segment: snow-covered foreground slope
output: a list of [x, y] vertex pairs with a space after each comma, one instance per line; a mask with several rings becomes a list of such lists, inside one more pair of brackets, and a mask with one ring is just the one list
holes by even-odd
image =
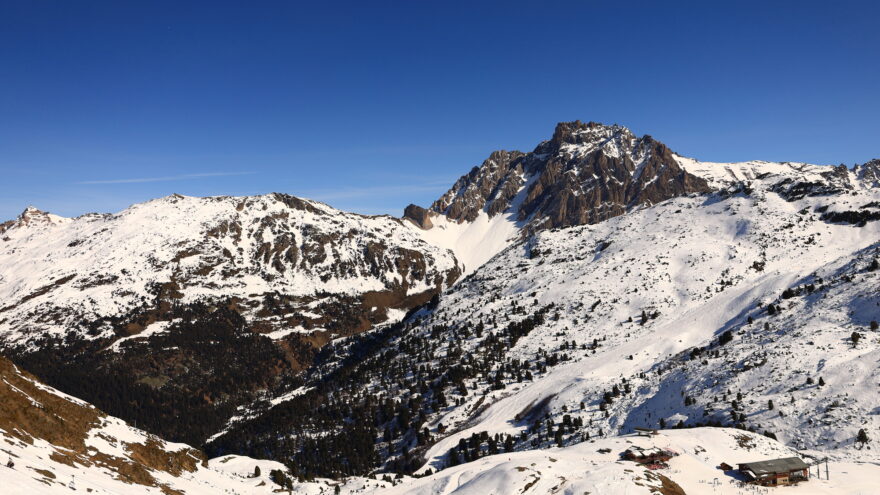
[[119, 419], [106, 415], [85, 402], [62, 393], [41, 383], [0, 356], [0, 482], [0, 493], [7, 495], [24, 495], [48, 493], [69, 493], [73, 490], [97, 494], [159, 494], [180, 493], [203, 494], [231, 493], [252, 494], [272, 493], [273, 484], [268, 478], [271, 469], [286, 469], [279, 462], [237, 458], [231, 465], [247, 464], [252, 474], [254, 465], [259, 465], [263, 474], [260, 479], [243, 477], [220, 459], [207, 462], [202, 453], [187, 445], [170, 443], [132, 427]]
[[85, 402], [47, 386], [5, 358], [0, 357], [0, 493], [7, 495], [55, 494], [75, 492], [115, 495], [181, 494], [200, 495], [259, 495], [277, 493], [287, 486], [295, 493], [314, 495], [333, 493], [337, 484], [343, 494], [360, 493], [391, 487], [392, 483], [378, 479], [358, 478], [340, 481], [320, 479], [307, 483], [297, 483], [290, 479], [286, 465], [276, 461], [229, 455], [207, 460], [203, 453], [185, 444], [167, 442], [104, 413]]
[[[742, 484], [736, 471], [725, 472], [718, 468], [722, 462], [734, 466], [741, 463], [797, 456], [812, 464], [813, 459], [760, 435], [728, 428], [696, 428], [680, 430], [665, 430], [652, 437], [629, 435], [584, 442], [570, 447], [523, 451], [486, 457], [473, 462], [449, 468], [431, 476], [412, 480], [380, 492], [384, 494], [451, 495], [548, 494], [552, 493], [625, 495], [650, 494], [742, 494], [771, 493], [772, 489], [801, 495], [864, 495], [876, 492], [876, 480], [880, 478], [880, 464], [845, 461], [829, 461], [829, 480], [823, 463], [819, 479], [815, 466], [811, 470], [811, 479], [796, 486], [764, 489]], [[619, 455], [632, 447], [659, 448], [676, 453], [666, 469], [650, 470], [633, 462], [621, 460]]]

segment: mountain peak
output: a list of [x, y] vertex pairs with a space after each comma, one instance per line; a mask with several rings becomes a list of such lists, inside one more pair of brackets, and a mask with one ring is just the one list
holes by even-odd
[[576, 121], [558, 123], [550, 140], [541, 142], [532, 153], [495, 152], [480, 166], [460, 178], [450, 190], [433, 204], [430, 210], [456, 221], [473, 222], [482, 212], [491, 217], [506, 212], [514, 219], [539, 230], [600, 222], [643, 204], [652, 204], [689, 193], [710, 191], [705, 181], [683, 170], [667, 147], [649, 136], [638, 138], [625, 126]]
[[63, 220], [63, 218], [39, 209], [29, 204], [16, 219], [5, 222], [0, 226], [0, 232], [5, 231], [14, 226], [43, 225], [53, 224]]
[[19, 216], [19, 218], [24, 219], [29, 217], [47, 215], [48, 212], [43, 211], [32, 205], [28, 205], [22, 212]]
[[875, 158], [861, 165], [857, 165], [854, 170], [858, 177], [874, 187], [880, 187], [880, 159]]
[[588, 144], [622, 135], [631, 138], [633, 137], [632, 133], [625, 127], [616, 124], [608, 125], [592, 121], [584, 123], [579, 120], [568, 122], [561, 122], [557, 124], [552, 137], [550, 143], [557, 147], [566, 144]]

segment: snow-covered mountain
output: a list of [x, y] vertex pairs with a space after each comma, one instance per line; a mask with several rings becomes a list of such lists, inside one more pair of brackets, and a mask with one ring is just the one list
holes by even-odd
[[49, 382], [128, 420], [139, 420], [146, 428], [173, 439], [198, 444], [223, 423], [234, 405], [276, 381], [308, 367], [315, 352], [330, 339], [366, 330], [379, 323], [398, 320], [411, 308], [424, 303], [459, 277], [460, 265], [449, 250], [428, 244], [397, 218], [349, 214], [316, 202], [279, 194], [261, 196], [195, 198], [175, 195], [133, 206], [117, 214], [92, 214], [68, 220], [30, 207], [17, 219], [1, 225], [0, 237], [0, 349]]
[[[6, 353], [53, 385], [171, 439], [204, 446], [210, 455], [239, 454], [283, 460], [297, 477], [335, 477], [434, 472], [426, 478], [397, 480], [391, 490], [476, 493], [507, 488], [601, 490], [608, 478], [570, 472], [583, 461], [635, 491], [661, 485], [593, 454], [593, 445], [621, 447], [635, 427], [684, 428], [667, 436], [680, 449], [726, 445], [739, 433], [772, 450], [793, 449], [868, 472], [856, 462], [880, 463], [876, 448], [856, 438], [861, 429], [872, 439], [880, 437], [880, 296], [880, 160], [849, 168], [785, 162], [710, 163], [684, 157], [649, 136], [638, 138], [624, 127], [575, 122], [558, 124], [553, 137], [529, 153], [495, 152], [428, 208], [408, 206], [403, 219], [346, 214], [317, 202], [278, 195], [243, 198], [162, 198], [115, 214], [65, 219], [32, 209], [0, 227], [0, 332]], [[512, 460], [541, 464], [551, 451], [567, 460], [545, 470], [509, 472]], [[739, 454], [724, 449], [684, 468], [709, 476], [716, 463]], [[690, 493], [700, 491], [694, 478], [668, 476]], [[548, 475], [568, 480], [551, 486]]]
[[[880, 461], [874, 451], [855, 440], [860, 429], [879, 435], [880, 334], [875, 327], [879, 319], [880, 193], [875, 184], [877, 161], [851, 168], [789, 163], [750, 162], [735, 164], [707, 163], [673, 155], [677, 164], [709, 185], [715, 192], [685, 194], [590, 225], [552, 229], [510, 238], [496, 255], [404, 323], [363, 338], [353, 338], [326, 348], [317, 371], [291, 396], [280, 393], [241, 412], [242, 424], [230, 424], [214, 442], [227, 448], [249, 434], [253, 449], [296, 451], [320, 434], [322, 448], [333, 450], [334, 424], [314, 419], [345, 413], [374, 418], [376, 447], [384, 470], [442, 470], [455, 463], [450, 453], [464, 444], [482, 454], [509, 447], [515, 451], [550, 448], [630, 432], [637, 426], [665, 427], [730, 426], [766, 433], [793, 447], [820, 450], [841, 459]], [[469, 229], [480, 220], [455, 222], [434, 214], [426, 236], [440, 225]], [[293, 430], [298, 440], [284, 447], [266, 436]]]
[[704, 180], [683, 170], [675, 156], [665, 145], [649, 136], [637, 137], [623, 126], [576, 121], [558, 123], [551, 139], [539, 144], [532, 152], [495, 151], [479, 167], [475, 167], [426, 210], [415, 205], [408, 206], [404, 216], [420, 229], [427, 240], [454, 250], [470, 273], [514, 239], [535, 231], [601, 222], [642, 206], [655, 204], [671, 198], [691, 193], [708, 192], [709, 187]]
[[[163, 321], [161, 303], [189, 304], [222, 299], [232, 301], [249, 322], [258, 323], [265, 334], [277, 338], [285, 334], [329, 328], [330, 333], [349, 334], [386, 320], [389, 310], [405, 311], [455, 281], [459, 273], [455, 258], [448, 251], [427, 244], [390, 216], [368, 217], [346, 213], [317, 202], [276, 194], [266, 196], [195, 198], [176, 195], [133, 206], [117, 214], [63, 218], [30, 208], [0, 229], [0, 298], [3, 302], [0, 334], [7, 343], [31, 342], [45, 336], [64, 336], [73, 331], [87, 339], [129, 337], [162, 330], [153, 324]], [[330, 316], [341, 299], [349, 309], [353, 325], [333, 325]], [[127, 315], [130, 319], [121, 326], [113, 324]]]
[[[531, 427], [519, 418], [531, 403], [558, 424], [566, 415], [590, 425], [562, 442], [577, 441], [585, 430], [592, 435], [631, 431], [636, 426], [716, 424], [749, 426], [774, 433], [781, 440], [806, 448], [859, 450], [853, 441], [859, 428], [880, 429], [877, 417], [880, 337], [870, 322], [880, 320], [879, 271], [873, 271], [880, 251], [880, 223], [850, 224], [838, 219], [878, 211], [880, 192], [860, 182], [830, 195], [836, 176], [825, 177], [826, 168], [811, 167], [792, 180], [783, 170], [709, 196], [681, 197], [594, 225], [541, 233], [506, 250], [442, 297], [437, 308], [403, 338], [438, 347], [428, 354], [438, 359], [406, 367], [437, 365], [449, 353], [483, 361], [490, 343], [504, 349], [485, 370], [476, 369], [462, 382], [469, 391], [461, 405], [428, 420], [455, 432], [429, 448], [426, 459], [442, 456], [461, 439], [478, 432], [520, 435]], [[539, 313], [541, 322], [522, 336], [515, 325]], [[807, 183], [821, 194], [783, 197]], [[552, 445], [556, 440], [545, 433], [537, 446]], [[432, 338], [438, 325], [449, 329], [438, 339]], [[851, 338], [853, 331], [865, 336], [854, 346]], [[533, 379], [525, 381], [526, 362]], [[450, 386], [445, 398], [457, 395]]]

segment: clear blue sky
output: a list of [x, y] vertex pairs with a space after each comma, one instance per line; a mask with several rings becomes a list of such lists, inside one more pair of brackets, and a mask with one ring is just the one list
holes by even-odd
[[13, 218], [29, 203], [63, 215], [119, 210], [132, 203], [176, 192], [189, 195], [256, 194], [277, 191], [321, 199], [337, 207], [367, 213], [399, 213], [407, 203], [428, 204], [494, 149], [529, 149], [550, 136], [557, 121], [580, 119], [624, 124], [639, 134], [651, 134], [682, 154], [715, 161], [758, 159], [852, 164], [880, 156], [880, 2], [637, 2], [373, 2], [318, 2], [72, 1], [0, 0], [0, 219]]

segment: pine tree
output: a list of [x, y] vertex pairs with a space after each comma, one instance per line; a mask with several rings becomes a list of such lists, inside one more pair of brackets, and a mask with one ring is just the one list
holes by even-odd
[[869, 442], [869, 439], [865, 430], [864, 429], [860, 429], [857, 435], [856, 439], [859, 443], [864, 444]]

